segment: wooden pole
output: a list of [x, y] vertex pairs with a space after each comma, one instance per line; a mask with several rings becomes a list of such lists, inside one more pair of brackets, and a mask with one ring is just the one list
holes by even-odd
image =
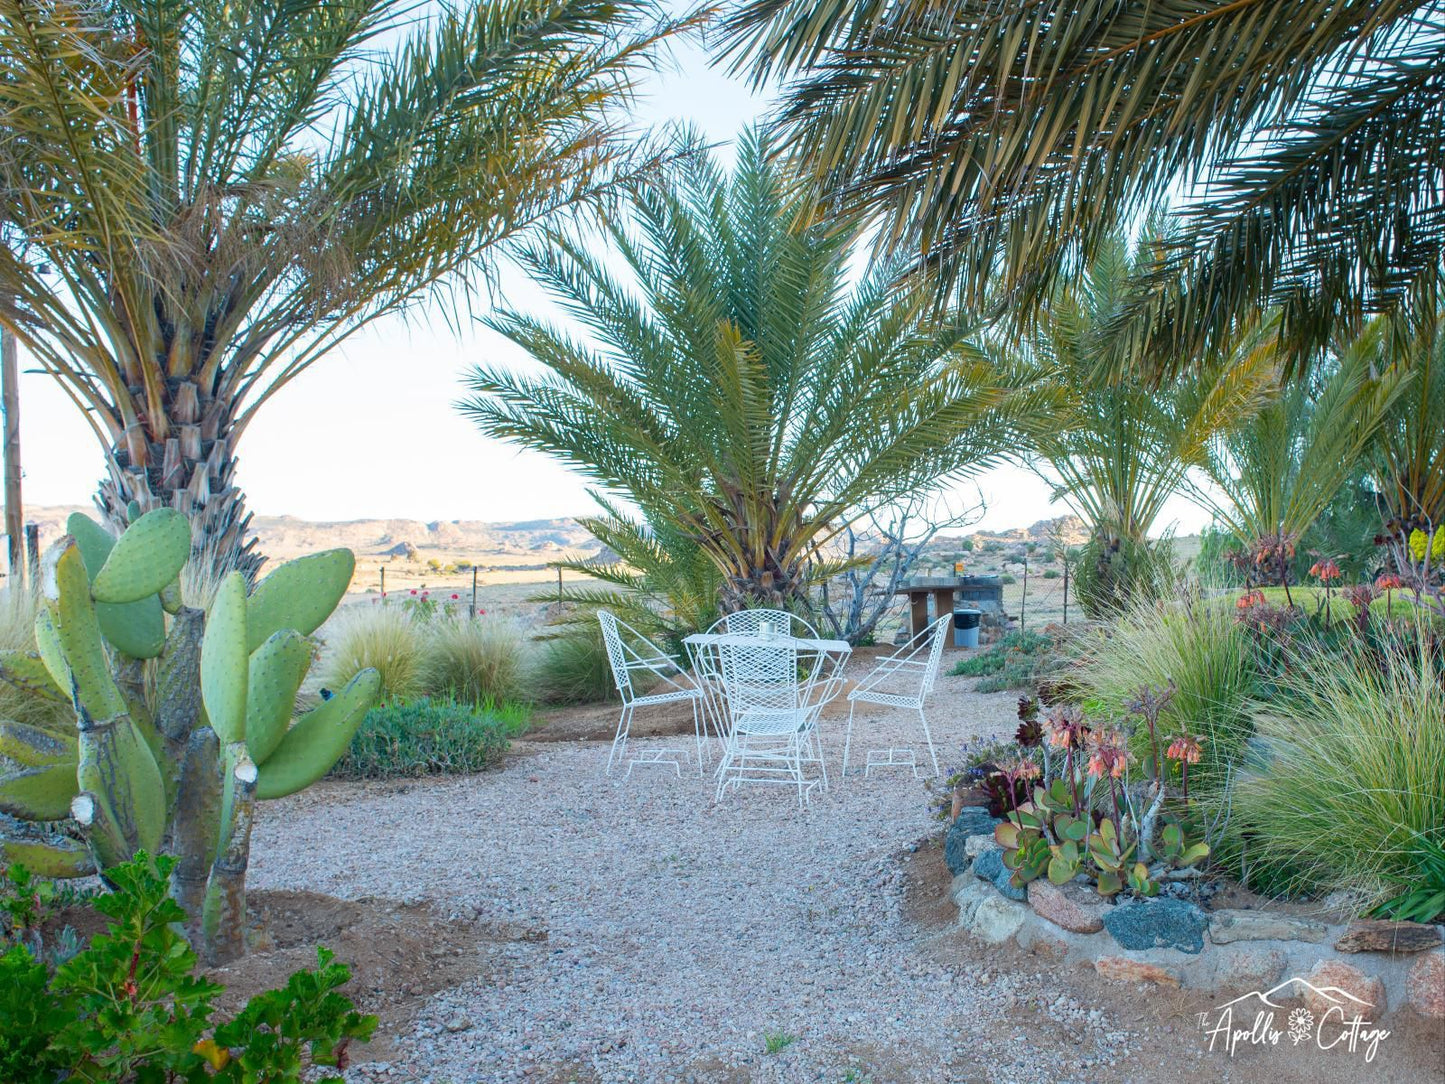
[[477, 618], [477, 600], [478, 578], [478, 570], [474, 563], [472, 571], [471, 614], [472, 619]]
[[559, 565], [557, 569], [558, 589], [558, 604], [560, 612], [563, 605], [563, 585], [562, 570]]
[[386, 593], [385, 582], [385, 565], [383, 564], [380, 568], [380, 592], [382, 597], [384, 598]]
[[1070, 571], [1066, 556], [1064, 562], [1063, 585], [1063, 622], [1066, 626], [1068, 622], [1068, 609], [1069, 591]]
[[17, 583], [22, 575], [24, 556], [23, 518], [21, 492], [22, 478], [20, 451], [20, 432], [17, 341], [14, 335], [0, 327], [0, 410], [3, 414], [4, 503], [4, 522], [7, 539], [8, 568], [12, 584]]

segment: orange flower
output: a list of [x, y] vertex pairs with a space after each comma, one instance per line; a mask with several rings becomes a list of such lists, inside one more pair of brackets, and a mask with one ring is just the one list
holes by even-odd
[[1312, 565], [1309, 574], [1314, 577], [1327, 582], [1341, 578], [1342, 574], [1337, 564], [1333, 558], [1327, 558]]
[[1381, 591], [1399, 589], [1405, 587], [1405, 581], [1400, 577], [1393, 573], [1386, 573], [1377, 578], [1375, 585], [1376, 589]]
[[1110, 729], [1096, 732], [1091, 743], [1087, 772], [1096, 779], [1106, 776], [1119, 779], [1124, 775], [1130, 758], [1123, 734], [1117, 730]]
[[1179, 735], [1172, 740], [1165, 754], [1167, 758], [1188, 763], [1198, 763], [1201, 757], [1201, 750], [1199, 740], [1193, 736], [1186, 733]]

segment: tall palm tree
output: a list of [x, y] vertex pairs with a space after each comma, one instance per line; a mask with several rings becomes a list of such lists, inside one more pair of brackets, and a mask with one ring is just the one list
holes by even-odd
[[734, 56], [759, 78], [793, 76], [776, 120], [830, 201], [874, 212], [884, 221], [884, 237], [915, 249], [971, 297], [1000, 289], [1015, 311], [1030, 312], [1050, 296], [1056, 282], [1144, 209], [1172, 195], [1184, 226], [1177, 245], [1150, 275], [1157, 292], [1138, 309], [1130, 331], [1177, 363], [1199, 358], [1199, 344], [1228, 335], [1241, 311], [1270, 301], [1280, 309], [1283, 334], [1299, 349], [1319, 345], [1362, 312], [1436, 289], [1445, 245], [1445, 4], [1438, 0], [1030, 0], [738, 0], [726, 23]]
[[873, 268], [856, 287], [849, 285], [848, 266], [861, 230], [854, 222], [805, 219], [806, 193], [770, 159], [766, 141], [753, 132], [742, 138], [736, 172], [726, 177], [706, 153], [696, 152], [661, 184], [638, 187], [628, 219], [611, 221], [607, 232], [628, 275], [618, 276], [581, 241], [561, 239], [527, 253], [530, 269], [587, 329], [588, 342], [526, 314], [504, 313], [489, 322], [547, 367], [539, 378], [484, 365], [471, 376], [475, 396], [461, 407], [485, 432], [560, 457], [599, 485], [694, 538], [721, 574], [725, 610], [749, 604], [793, 605], [804, 600], [808, 565], [855, 511], [981, 468], [1009, 449], [1019, 419], [1038, 406], [1039, 396], [1006, 388], [980, 340], [956, 317], [934, 322], [930, 294], [917, 286], [898, 289], [885, 269]]
[[1204, 460], [1204, 473], [1213, 486], [1197, 488], [1196, 496], [1238, 540], [1252, 558], [1256, 579], [1288, 587], [1289, 571], [1299, 541], [1368, 458], [1398, 396], [1410, 386], [1402, 368], [1382, 363], [1387, 327], [1379, 319], [1301, 380], [1280, 384], [1272, 401], [1244, 422], [1212, 439]]
[[1098, 247], [1077, 280], [1058, 288], [1023, 345], [1024, 380], [1055, 388], [1061, 405], [1058, 414], [1032, 436], [1033, 465], [1039, 474], [1056, 485], [1056, 494], [1090, 525], [1093, 536], [1079, 563], [1079, 593], [1084, 607], [1094, 614], [1124, 604], [1132, 592], [1162, 585], [1168, 556], [1152, 547], [1147, 537], [1171, 497], [1185, 488], [1190, 471], [1205, 464], [1210, 443], [1247, 419], [1262, 405], [1273, 388], [1274, 358], [1268, 351], [1254, 350], [1215, 356], [1160, 384], [1133, 373], [1110, 379], [1101, 361], [1109, 353], [1117, 314], [1128, 301], [1130, 281], [1160, 242], [1148, 233], [1134, 248], [1119, 234]]
[[657, 18], [646, 0], [470, 0], [420, 19], [404, 0], [307, 0], [239, 5], [221, 0], [122, 0], [96, 5], [0, 0], [0, 317], [84, 412], [108, 456], [98, 502], [112, 521], [122, 521], [128, 504], [171, 505], [191, 514], [196, 548], [252, 573], [258, 565], [235, 475], [236, 444], [261, 406], [356, 329], [444, 282], [464, 292], [487, 250], [558, 211], [583, 205], [645, 161], [620, 151], [614, 102], [657, 41], [687, 21]]

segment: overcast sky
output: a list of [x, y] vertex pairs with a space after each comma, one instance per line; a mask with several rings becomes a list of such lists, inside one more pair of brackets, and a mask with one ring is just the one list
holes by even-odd
[[[522, 452], [479, 435], [451, 406], [465, 392], [460, 381], [468, 365], [480, 360], [510, 363], [520, 360], [516, 347], [467, 319], [459, 331], [437, 313], [423, 310], [373, 323], [269, 401], [241, 441], [239, 479], [256, 513], [326, 520], [377, 518], [515, 520], [582, 514], [592, 507], [579, 478], [538, 453]], [[25, 502], [40, 505], [83, 503], [89, 500], [102, 470], [101, 451], [75, 408], [47, 376], [28, 372], [20, 382]], [[639, 125], [686, 120], [710, 139], [724, 144], [765, 111], [767, 102], [711, 66], [698, 46], [676, 46], [677, 68], [651, 77], [636, 110]], [[989, 511], [982, 525], [994, 529], [1022, 526], [1067, 510], [1049, 503], [1049, 487], [1025, 470], [1005, 466], [979, 480]], [[521, 273], [504, 269], [498, 280], [498, 300], [522, 309], [542, 304], [540, 293]], [[1195, 531], [1206, 518], [1187, 502], [1176, 501], [1158, 525]]]

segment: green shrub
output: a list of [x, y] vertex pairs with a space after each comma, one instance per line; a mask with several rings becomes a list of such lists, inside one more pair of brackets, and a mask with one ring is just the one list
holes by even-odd
[[588, 703], [606, 700], [616, 695], [615, 688], [600, 629], [595, 621], [587, 625], [578, 625], [559, 636], [544, 642], [535, 677], [535, 686], [539, 699], [554, 703]]
[[[1103, 626], [1078, 641], [1079, 656], [1069, 676], [1091, 714], [1118, 722], [1128, 715], [1126, 706], [1143, 686], [1174, 687], [1175, 693], [1160, 721], [1167, 734], [1186, 728], [1203, 738], [1202, 759], [1191, 777], [1204, 792], [1222, 783], [1224, 770], [1239, 754], [1251, 732], [1250, 707], [1260, 690], [1261, 674], [1254, 655], [1252, 639], [1236, 620], [1232, 598], [1216, 600], [1137, 601], [1111, 625]], [[1134, 735], [1133, 753], [1144, 755], [1145, 735]]]
[[1230, 829], [1240, 848], [1250, 884], [1270, 892], [1316, 894], [1345, 889], [1366, 903], [1381, 903], [1422, 878], [1420, 837], [1438, 842], [1445, 819], [1445, 682], [1438, 635], [1422, 622], [1379, 648], [1352, 641], [1340, 649], [1311, 648], [1285, 673], [1274, 696], [1253, 706], [1262, 751], [1233, 787]]
[[424, 632], [418, 620], [403, 606], [374, 602], [367, 605], [354, 605], [338, 610], [318, 634], [324, 645], [316, 675], [323, 688], [340, 689], [359, 672], [369, 667], [377, 669], [382, 681], [381, 699], [388, 701], [412, 699], [424, 695], [429, 689], [431, 677]]
[[1001, 574], [1000, 581], [1002, 585], [1011, 585], [1017, 583], [1017, 579], [1014, 575], [1007, 573]]
[[[94, 898], [95, 909], [108, 918], [107, 931], [53, 970], [18, 943], [0, 956], [0, 1079], [9, 1084], [49, 1084], [61, 1080], [133, 1084], [167, 1081], [221, 1081], [233, 1084], [298, 1084], [303, 1078], [315, 1081], [311, 1066], [345, 1068], [351, 1042], [368, 1040], [376, 1027], [377, 1018], [356, 1013], [350, 1000], [336, 991], [351, 975], [326, 949], [318, 949], [318, 969], [293, 973], [285, 987], [254, 996], [236, 1016], [213, 1026], [214, 1003], [225, 987], [196, 975], [197, 957], [179, 932], [187, 916], [168, 893], [172, 858], [152, 858], [143, 854], [106, 872], [116, 891]], [[341, 1084], [341, 1076], [321, 1077], [322, 1084]]]
[[1169, 598], [1176, 593], [1177, 582], [1172, 541], [1168, 538], [1139, 540], [1126, 538], [1108, 539], [1095, 535], [1081, 549], [1075, 561], [1073, 582], [1075, 594], [1085, 612], [1095, 618], [1110, 616], [1135, 604], [1158, 598]]
[[529, 645], [515, 623], [501, 618], [472, 618], [443, 614], [430, 621], [424, 631], [425, 652], [429, 658], [427, 681], [432, 694], [471, 704], [517, 702], [526, 698], [526, 661]]
[[473, 707], [449, 701], [425, 699], [379, 706], [369, 712], [332, 774], [343, 778], [413, 778], [433, 774], [464, 774], [478, 772], [495, 762], [506, 750], [509, 737], [525, 731], [531, 716], [526, 708], [513, 704]]
[[1047, 579], [1056, 579], [1060, 577], [1059, 569], [1049, 568], [1042, 572], [1042, 578]]
[[1040, 657], [1053, 647], [1053, 639], [1042, 634], [1023, 631], [1012, 631], [1007, 633], [994, 645], [974, 655], [957, 662], [950, 672], [952, 675], [981, 677], [976, 690], [984, 693], [1031, 687], [1036, 677]]

